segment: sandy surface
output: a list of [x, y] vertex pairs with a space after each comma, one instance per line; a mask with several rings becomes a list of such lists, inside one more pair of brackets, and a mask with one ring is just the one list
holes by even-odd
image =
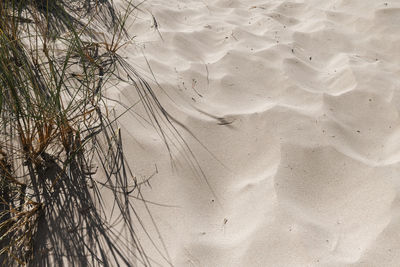
[[[136, 46], [125, 47], [128, 60], [144, 73], [149, 73], [143, 58], [144, 52], [160, 87], [156, 91], [164, 107], [194, 135], [175, 124], [194, 155], [173, 132], [169, 132], [173, 161], [161, 138], [139, 115], [143, 113], [139, 105], [121, 119], [126, 149], [135, 176], [145, 179], [157, 171], [144, 191], [146, 199], [171, 207], [148, 204], [163, 240], [164, 246], [154, 228], [150, 230], [161, 253], [152, 248], [150, 253], [159, 266], [192, 266], [398, 266], [400, 259], [400, 141], [399, 111], [400, 107], [400, 2], [367, 0], [302, 1], [191, 0], [147, 0], [131, 29], [136, 36]], [[134, 103], [135, 95], [130, 88], [123, 88], [115, 95], [127, 104]], [[156, 30], [150, 12], [155, 16], [162, 39]]]

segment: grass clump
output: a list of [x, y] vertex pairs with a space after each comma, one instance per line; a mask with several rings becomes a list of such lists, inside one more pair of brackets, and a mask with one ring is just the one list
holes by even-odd
[[[104, 266], [133, 265], [151, 266], [151, 261], [140, 244], [132, 218], [137, 215], [128, 196], [140, 188], [126, 165], [122, 147], [121, 134], [105, 100], [104, 89], [119, 82], [130, 83], [137, 91], [150, 117], [158, 123], [155, 113], [167, 116], [150, 87], [126, 61], [118, 54], [118, 50], [129, 37], [124, 29], [128, 16], [138, 7], [127, 1], [123, 14], [117, 11], [112, 1], [102, 0], [33, 0], [0, 0], [0, 161], [0, 265], [5, 266], [23, 265], [36, 266]], [[115, 226], [111, 221], [112, 214], [105, 209], [103, 195], [107, 190], [114, 202], [112, 213], [119, 215]]]

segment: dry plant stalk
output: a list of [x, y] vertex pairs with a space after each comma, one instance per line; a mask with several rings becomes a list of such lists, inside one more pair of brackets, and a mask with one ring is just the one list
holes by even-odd
[[[131, 2], [126, 3], [124, 13], [117, 12], [112, 2], [105, 0], [37, 0], [33, 1], [17, 0], [0, 0], [0, 118], [2, 127], [0, 131], [0, 265], [5, 266], [23, 265], [36, 266], [117, 266], [121, 264], [128, 266], [151, 266], [152, 262], [140, 244], [136, 231], [136, 227], [143, 227], [131, 201], [131, 195], [140, 193], [140, 188], [126, 165], [122, 147], [121, 134], [116, 125], [116, 119], [109, 116], [103, 93], [110, 83], [121, 82], [130, 83], [137, 91], [154, 124], [160, 126], [160, 118], [169, 123], [168, 115], [162, 107], [147, 82], [117, 53], [125, 39], [129, 39], [125, 30], [127, 17], [138, 8]], [[102, 195], [106, 189], [112, 193], [118, 216], [117, 228], [110, 224], [110, 211], [104, 209]], [[100, 166], [104, 177], [98, 178], [95, 166]], [[99, 34], [100, 29], [107, 29], [110, 35]], [[164, 252], [158, 250], [168, 264], [168, 259]]]

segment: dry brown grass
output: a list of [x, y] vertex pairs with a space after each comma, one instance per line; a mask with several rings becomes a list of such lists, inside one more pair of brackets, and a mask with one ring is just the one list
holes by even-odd
[[[125, 30], [125, 21], [136, 8], [130, 1], [123, 13], [117, 12], [112, 2], [104, 0], [69, 1], [65, 0], [48, 1], [0, 0], [0, 119], [2, 127], [0, 131], [0, 261], [2, 266], [24, 265], [37, 266], [118, 266], [115, 264], [151, 266], [151, 261], [140, 244], [135, 227], [144, 227], [140, 222], [129, 195], [140, 189], [135, 178], [129, 172], [122, 149], [121, 133], [116, 127], [116, 119], [111, 117], [102, 93], [110, 83], [122, 82], [129, 83], [136, 89], [152, 119], [159, 126], [157, 114], [168, 117], [147, 82], [117, 53], [128, 37]], [[103, 193], [105, 189], [111, 192], [119, 220], [118, 230], [110, 222], [103, 204]], [[99, 22], [112, 34], [99, 34]], [[104, 178], [98, 178], [95, 165], [101, 167]]]

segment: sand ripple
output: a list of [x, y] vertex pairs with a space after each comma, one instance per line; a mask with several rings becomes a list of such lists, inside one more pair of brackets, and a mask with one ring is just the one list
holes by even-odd
[[[173, 203], [181, 207], [177, 211], [159, 207], [154, 211], [160, 219], [162, 231], [175, 266], [396, 266], [400, 261], [399, 256], [400, 186], [399, 180], [400, 140], [400, 67], [400, 4], [395, 1], [261, 1], [228, 0], [178, 1], [151, 0], [144, 4], [157, 18], [164, 41], [154, 31], [142, 32], [141, 41], [146, 42], [144, 51], [160, 85], [174, 101], [159, 92], [162, 101], [176, 118], [189, 128], [209, 151], [188, 134], [184, 133], [220, 202], [219, 207], [207, 184], [184, 165], [188, 154], [178, 147], [174, 156], [181, 165], [174, 173], [169, 167], [169, 158], [159, 137], [137, 130], [140, 125], [131, 117], [126, 118], [128, 133], [145, 144], [141, 151], [160, 166], [160, 176], [148, 195], [155, 201]], [[145, 172], [149, 168], [144, 161], [135, 164]], [[151, 16], [143, 20], [141, 25], [151, 25]], [[141, 55], [132, 54], [130, 61], [140, 60]]]

